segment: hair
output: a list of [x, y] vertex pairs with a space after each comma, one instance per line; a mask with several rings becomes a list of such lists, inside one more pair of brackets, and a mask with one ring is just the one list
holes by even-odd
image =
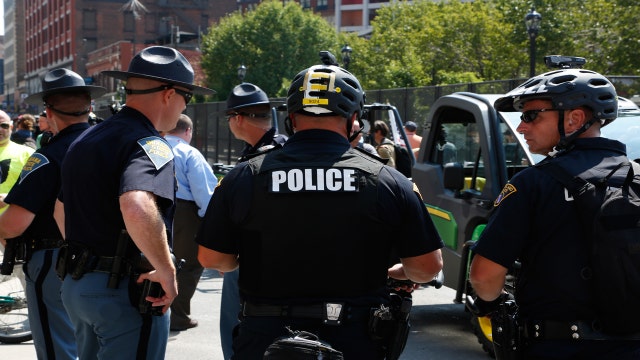
[[185, 114], [180, 114], [175, 128], [168, 132], [169, 134], [173, 134], [185, 132], [188, 129], [193, 127], [193, 124], [191, 119]]
[[389, 134], [389, 130], [390, 131], [388, 126], [384, 121], [380, 120], [376, 120], [374, 123], [373, 130], [373, 132], [380, 131], [381, 131], [381, 135], [385, 137]]
[[17, 124], [17, 128], [23, 130], [34, 131], [35, 129], [35, 119], [33, 115], [29, 114], [24, 114], [19, 116]]

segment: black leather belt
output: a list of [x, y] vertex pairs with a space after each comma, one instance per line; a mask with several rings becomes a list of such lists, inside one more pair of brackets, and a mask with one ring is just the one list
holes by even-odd
[[36, 239], [25, 240], [27, 248], [31, 249], [31, 251], [37, 251], [47, 249], [51, 249], [60, 248], [64, 243], [64, 239], [54, 239], [47, 238], [43, 239], [35, 240]]
[[348, 306], [343, 303], [333, 303], [329, 302], [304, 305], [282, 305], [258, 304], [244, 301], [242, 311], [243, 316], [268, 317], [285, 317], [315, 319], [323, 319], [326, 324], [339, 325], [345, 319], [352, 321], [364, 321], [369, 319], [371, 309], [368, 307], [352, 307]]
[[622, 336], [617, 336], [605, 334], [595, 329], [593, 323], [588, 321], [562, 321], [542, 320], [526, 321], [524, 328], [524, 334], [527, 339], [536, 340], [571, 340], [575, 341], [584, 340], [640, 340], [640, 333]]
[[[98, 272], [111, 273], [113, 269], [113, 264], [115, 257], [110, 257], [98, 256], [91, 260], [90, 259], [90, 263], [95, 263], [95, 265], [91, 265], [89, 271]], [[127, 275], [132, 273], [132, 266], [128, 263], [126, 259], [122, 259], [122, 270], [120, 273], [123, 275]]]

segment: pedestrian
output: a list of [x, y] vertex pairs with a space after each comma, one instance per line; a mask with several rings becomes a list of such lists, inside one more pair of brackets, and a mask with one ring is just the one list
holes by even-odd
[[22, 169], [31, 155], [35, 150], [30, 147], [16, 143], [10, 140], [13, 128], [13, 122], [6, 112], [0, 110], [0, 200], [0, 213], [6, 210], [6, 203], [4, 203], [4, 198], [19, 178]]
[[[234, 359], [260, 359], [274, 339], [288, 334], [287, 328], [312, 332], [344, 354], [347, 359], [381, 359], [385, 357], [384, 340], [373, 339], [368, 328], [372, 308], [388, 305], [389, 297], [386, 281], [388, 276], [420, 282], [429, 282], [442, 267], [440, 249], [443, 245], [414, 185], [403, 175], [372, 157], [352, 148], [348, 139], [363, 110], [365, 96], [358, 80], [345, 70], [333, 65], [317, 65], [300, 72], [293, 80], [287, 98], [289, 126], [296, 131], [283, 147], [273, 149], [239, 164], [225, 176], [213, 195], [197, 239], [200, 246], [199, 259], [203, 266], [225, 272], [235, 270], [242, 261], [239, 284], [243, 304], [242, 319], [233, 342]], [[390, 267], [391, 251], [396, 251], [402, 262]]]
[[374, 146], [366, 142], [363, 142], [362, 139], [363, 135], [362, 134], [363, 129], [361, 129], [360, 124], [356, 121], [353, 125], [353, 135], [351, 136], [352, 140], [350, 142], [353, 148], [359, 148], [377, 157], [379, 156]]
[[0, 217], [0, 236], [7, 238], [19, 238], [10, 240], [23, 244], [19, 247], [26, 249], [24, 271], [26, 278], [26, 289], [29, 323], [38, 359], [77, 359], [75, 338], [73, 334], [73, 327], [64, 307], [60, 295], [61, 282], [55, 272], [55, 261], [63, 241], [62, 236], [53, 217], [54, 206], [60, 187], [60, 166], [70, 144], [85, 130], [89, 127], [87, 121], [92, 99], [107, 93], [105, 88], [94, 86], [86, 86], [81, 76], [70, 70], [64, 69], [56, 69], [47, 73], [42, 80], [42, 91], [26, 98], [26, 102], [33, 105], [44, 103], [54, 130], [54, 136], [49, 144], [33, 153], [24, 167], [18, 181], [7, 195], [5, 202], [9, 204], [7, 209]]
[[372, 128], [370, 131], [374, 141], [376, 150], [378, 152], [378, 156], [387, 161], [387, 165], [396, 168], [396, 155], [395, 151], [394, 144], [388, 137], [390, 130], [388, 126], [384, 121], [380, 120], [375, 120]]
[[[267, 94], [259, 87], [250, 83], [242, 83], [233, 88], [227, 99], [226, 114], [230, 129], [236, 138], [242, 140], [246, 143], [237, 162], [242, 162], [254, 155], [285, 143], [287, 139], [286, 135], [278, 134], [273, 124], [273, 120], [271, 116], [271, 106]], [[241, 307], [241, 303], [238, 285], [239, 270], [224, 273], [220, 312], [220, 335], [224, 359], [230, 359], [233, 353], [232, 346], [232, 336], [233, 330], [239, 322], [239, 315]]]
[[212, 90], [194, 85], [194, 73], [191, 65], [183, 55], [171, 47], [153, 46], [144, 49], [133, 57], [127, 71], [106, 71], [101, 74], [126, 81], [127, 104], [116, 114], [89, 129], [71, 145], [62, 166], [62, 188], [56, 206], [56, 219], [69, 246], [60, 257], [65, 269], [61, 292], [64, 305], [74, 326], [80, 359], [163, 359], [169, 334], [169, 307], [177, 294], [176, 267], [170, 253], [176, 182], [172, 150], [169, 144], [157, 132], [175, 129], [178, 118], [194, 94], [212, 94]]
[[53, 134], [49, 125], [46, 115], [46, 110], [40, 113], [38, 119], [38, 123], [39, 133], [36, 138], [36, 148], [38, 149], [45, 145], [50, 141]]
[[35, 122], [35, 117], [30, 114], [21, 114], [15, 122], [15, 126], [16, 130], [11, 134], [11, 140], [19, 144], [25, 145], [35, 149], [37, 148], [36, 143], [34, 138]]
[[190, 117], [185, 114], [180, 114], [176, 127], [168, 132], [165, 138], [171, 146], [174, 156], [175, 172], [178, 185], [176, 193], [176, 206], [173, 225], [173, 253], [178, 258], [186, 261], [177, 275], [178, 293], [171, 306], [170, 331], [181, 331], [198, 326], [197, 320], [190, 318], [191, 310], [190, 304], [203, 271], [202, 267], [197, 259], [198, 249], [195, 237], [207, 207], [218, 181], [206, 159], [197, 149], [190, 145], [193, 134], [193, 123]]
[[475, 302], [481, 314], [492, 313], [505, 297], [503, 290], [507, 273], [514, 268], [516, 260], [521, 264], [515, 285], [515, 298], [518, 308], [517, 322], [524, 329], [521, 359], [640, 359], [640, 343], [637, 338], [625, 341], [601, 334], [594, 319], [594, 295], [591, 291], [590, 277], [586, 270], [589, 266], [588, 233], [591, 229], [579, 219], [573, 200], [562, 184], [548, 173], [538, 168], [542, 164], [557, 164], [572, 175], [593, 181], [607, 174], [620, 162], [626, 160], [625, 145], [617, 141], [600, 137], [600, 128], [616, 119], [618, 107], [615, 88], [607, 78], [595, 72], [579, 69], [564, 69], [550, 72], [533, 77], [495, 102], [496, 111], [522, 111], [521, 121], [516, 130], [524, 136], [531, 152], [547, 156], [538, 166], [525, 169], [513, 176], [494, 203], [494, 213], [473, 250], [474, 254], [470, 272], [470, 281], [478, 297]]
[[417, 124], [412, 121], [407, 121], [404, 125], [404, 130], [409, 142], [411, 148], [417, 159], [420, 148], [420, 145], [422, 141], [422, 137], [416, 133], [417, 129]]

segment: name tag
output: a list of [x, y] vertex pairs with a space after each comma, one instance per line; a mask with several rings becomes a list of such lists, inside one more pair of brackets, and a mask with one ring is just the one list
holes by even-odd
[[358, 192], [357, 172], [355, 169], [343, 168], [315, 168], [313, 169], [300, 169], [278, 170], [271, 172], [271, 177], [270, 192], [276, 192], [286, 193], [295, 192]]

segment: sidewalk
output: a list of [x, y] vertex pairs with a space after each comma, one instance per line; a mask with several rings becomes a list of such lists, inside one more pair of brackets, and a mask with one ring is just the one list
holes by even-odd
[[[171, 332], [169, 337], [166, 356], [166, 360], [180, 360], [184, 359], [193, 360], [223, 360], [222, 352], [220, 347], [219, 328], [219, 315], [222, 280], [217, 271], [211, 270], [205, 270], [192, 301], [192, 316], [199, 321], [199, 327], [180, 332]], [[36, 356], [32, 341], [19, 344], [0, 344], [0, 353], [3, 359], [35, 360]]]

